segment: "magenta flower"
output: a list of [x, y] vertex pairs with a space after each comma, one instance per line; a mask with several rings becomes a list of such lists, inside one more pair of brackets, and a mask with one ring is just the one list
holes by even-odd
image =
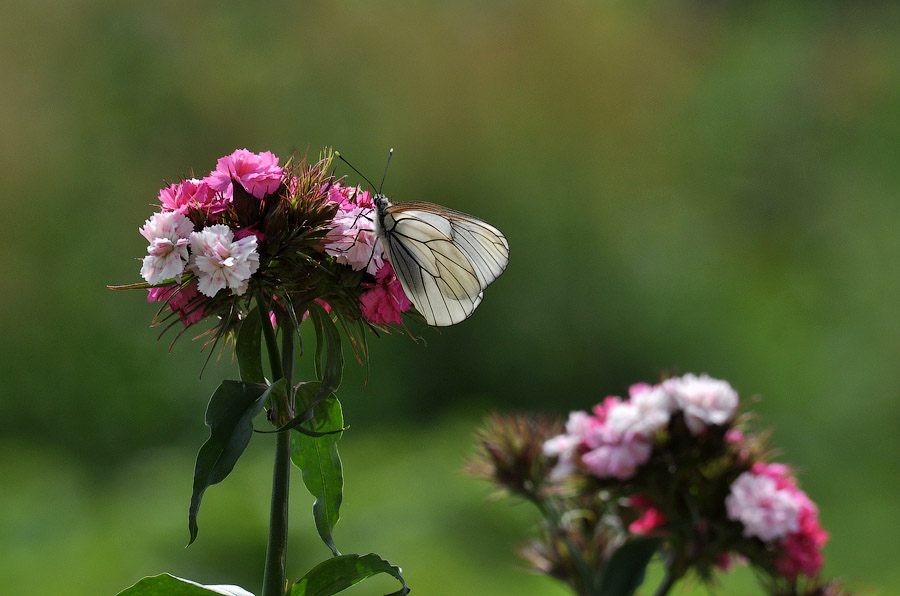
[[193, 232], [190, 237], [192, 258], [191, 269], [199, 278], [199, 291], [209, 297], [214, 297], [218, 291], [226, 287], [232, 289], [235, 295], [243, 295], [246, 291], [250, 277], [259, 268], [259, 255], [257, 251], [257, 239], [255, 235], [249, 235], [239, 240], [235, 240], [233, 231], [225, 225], [206, 226], [201, 232]]
[[366, 319], [375, 324], [402, 323], [401, 313], [410, 309], [413, 306], [405, 294], [399, 281], [396, 277], [392, 268], [389, 264], [385, 264], [375, 275], [376, 286], [362, 294], [360, 298], [362, 314]]
[[233, 195], [233, 184], [235, 180], [249, 193], [256, 198], [261, 199], [277, 190], [282, 180], [283, 168], [278, 165], [279, 158], [272, 153], [267, 151], [259, 154], [252, 153], [246, 149], [238, 149], [228, 156], [223, 157], [218, 160], [216, 168], [205, 180], [211, 188], [223, 194], [225, 198], [230, 200]]
[[188, 258], [188, 239], [193, 230], [193, 224], [183, 214], [171, 212], [153, 214], [139, 231], [150, 243], [147, 249], [148, 254], [143, 260], [141, 271], [141, 275], [149, 284], [157, 284], [175, 277], [183, 272]]
[[641, 535], [648, 534], [654, 530], [665, 525], [669, 521], [666, 517], [647, 496], [640, 495], [632, 495], [629, 499], [630, 506], [636, 510], [642, 512], [639, 518], [631, 523], [628, 528], [631, 533]]
[[148, 302], [163, 302], [168, 300], [168, 306], [178, 315], [185, 327], [200, 321], [204, 315], [204, 309], [201, 304], [204, 299], [199, 298], [198, 283], [194, 280], [176, 293], [177, 285], [162, 286], [149, 289]]
[[177, 184], [173, 184], [160, 190], [159, 198], [163, 211], [174, 211], [185, 215], [192, 207], [209, 215], [220, 213], [226, 209], [230, 201], [221, 194], [216, 192], [205, 180], [189, 179]]
[[810, 577], [814, 577], [824, 563], [823, 548], [828, 539], [828, 533], [821, 527], [816, 506], [802, 493], [807, 504], [802, 504], [799, 519], [799, 529], [785, 537], [781, 544], [785, 554], [775, 561], [775, 565], [782, 574], [791, 579], [802, 573]]
[[349, 211], [356, 207], [370, 208], [374, 208], [369, 191], [362, 191], [360, 187], [351, 187], [343, 186], [339, 183], [333, 183], [328, 190], [328, 201], [338, 203], [341, 209]]

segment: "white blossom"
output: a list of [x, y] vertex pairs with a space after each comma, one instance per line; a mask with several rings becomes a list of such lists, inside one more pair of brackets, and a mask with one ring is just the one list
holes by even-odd
[[669, 379], [662, 384], [664, 388], [674, 401], [677, 407], [683, 412], [686, 424], [692, 434], [697, 435], [703, 432], [709, 425], [722, 425], [730, 421], [734, 417], [738, 404], [738, 394], [726, 381], [714, 379], [705, 374], [698, 376], [691, 374], [687, 374], [682, 377]]
[[180, 275], [183, 271], [188, 260], [188, 238], [193, 230], [193, 223], [182, 214], [173, 212], [156, 213], [148, 219], [139, 231], [150, 243], [147, 250], [148, 254], [143, 260], [141, 271], [141, 275], [149, 284], [157, 284]]
[[191, 269], [198, 277], [200, 293], [213, 298], [219, 290], [229, 287], [235, 295], [243, 295], [246, 291], [250, 276], [257, 271], [259, 266], [259, 255], [257, 251], [257, 237], [251, 234], [235, 242], [233, 232], [227, 225], [206, 226], [201, 232], [194, 232], [190, 234], [191, 252]]

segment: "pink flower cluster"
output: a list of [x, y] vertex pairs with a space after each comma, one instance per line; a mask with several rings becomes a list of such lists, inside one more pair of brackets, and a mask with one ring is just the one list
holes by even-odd
[[[186, 325], [197, 321], [204, 308], [183, 308], [182, 300], [191, 300], [194, 306], [226, 289], [239, 297], [247, 291], [250, 279], [260, 268], [260, 246], [267, 239], [256, 227], [259, 223], [239, 219], [248, 209], [237, 204], [238, 199], [246, 201], [249, 195], [263, 202], [276, 193], [287, 184], [288, 193], [297, 191], [297, 180], [279, 165], [279, 158], [270, 152], [255, 153], [239, 148], [230, 155], [220, 158], [215, 169], [202, 179], [191, 178], [161, 189], [159, 193], [160, 211], [149, 218], [140, 231], [149, 244], [140, 273], [149, 284], [167, 289], [152, 288], [149, 300], [167, 300]], [[359, 306], [362, 316], [373, 324], [402, 324], [401, 313], [410, 310], [412, 306], [386, 257], [375, 230], [375, 209], [369, 193], [329, 180], [325, 202], [338, 204], [322, 249], [338, 263], [371, 276], [363, 279]], [[197, 278], [190, 291], [174, 292], [189, 275]], [[245, 194], [235, 196], [235, 184], [243, 188]]]
[[[234, 181], [240, 183], [247, 192], [258, 198], [275, 191], [282, 180], [283, 170], [278, 164], [279, 158], [268, 152], [257, 154], [240, 149], [218, 160], [217, 168], [203, 179], [188, 179], [161, 189], [159, 195], [161, 211], [146, 221], [140, 232], [150, 242], [141, 269], [141, 276], [151, 285], [168, 284], [149, 291], [148, 301], [168, 301], [170, 307], [177, 312], [186, 326], [198, 321], [203, 315], [203, 307], [187, 307], [188, 302], [196, 303], [197, 291], [210, 299], [227, 286], [236, 295], [242, 295], [246, 290], [250, 276], [258, 270], [259, 262], [256, 237], [245, 230], [232, 230], [224, 224], [213, 224], [197, 232], [188, 216], [195, 210], [209, 221], [216, 222], [216, 216], [224, 212], [232, 202]], [[199, 281], [176, 291], [186, 270], [194, 274]]]
[[629, 388], [629, 398], [609, 397], [593, 408], [593, 416], [582, 411], [570, 414], [565, 433], [547, 441], [544, 446], [545, 455], [559, 458], [553, 473], [554, 478], [560, 478], [582, 467], [598, 478], [629, 479], [650, 458], [657, 433], [667, 427], [672, 416], [681, 411], [689, 431], [695, 435], [703, 434], [709, 426], [721, 426], [731, 421], [735, 414], [738, 402], [737, 394], [727, 382], [713, 379], [706, 375], [687, 374], [682, 377], [672, 378], [658, 385], [636, 384]]
[[354, 271], [364, 270], [375, 277], [375, 283], [361, 297], [361, 310], [364, 317], [374, 324], [402, 323], [401, 313], [408, 311], [412, 306], [390, 264], [385, 258], [384, 250], [376, 234], [374, 225], [375, 209], [369, 193], [356, 187], [346, 187], [334, 182], [328, 190], [328, 199], [339, 206], [333, 221], [334, 227], [326, 237], [325, 253], [335, 257], [338, 263], [349, 265]]
[[758, 538], [767, 543], [776, 543], [783, 549], [783, 554], [775, 560], [775, 566], [785, 577], [792, 578], [802, 573], [808, 576], [814, 576], [823, 564], [822, 550], [828, 537], [827, 532], [820, 526], [817, 506], [797, 485], [788, 467], [782, 464], [768, 464], [758, 461], [751, 470], [740, 475], [732, 484], [730, 493], [726, 499], [726, 508], [729, 519], [743, 523], [745, 536]]
[[168, 302], [168, 306], [178, 315], [185, 327], [189, 326], [200, 321], [204, 315], [202, 300], [198, 300], [199, 293], [198, 288], [198, 283], [194, 281], [178, 290], [178, 286], [174, 285], [160, 286], [149, 289], [148, 302]]

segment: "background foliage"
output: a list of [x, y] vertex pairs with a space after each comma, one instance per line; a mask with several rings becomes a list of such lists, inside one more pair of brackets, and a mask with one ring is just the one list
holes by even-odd
[[[472, 319], [416, 345], [400, 335], [373, 341], [370, 379], [350, 362], [342, 391], [345, 419], [352, 427], [341, 442], [348, 488], [335, 540], [344, 552], [375, 550], [401, 566], [417, 594], [563, 594], [555, 584], [520, 571], [510, 548], [536, 518], [528, 508], [483, 502], [486, 487], [458, 474], [474, 427], [490, 409], [569, 411], [666, 371], [705, 372], [730, 381], [773, 428], [784, 459], [799, 465], [804, 489], [820, 504], [823, 523], [832, 533], [825, 571], [899, 593], [898, 546], [900, 334], [897, 299], [900, 288], [900, 75], [899, 10], [886, 3], [699, 2], [427, 2], [119, 3], [96, 0], [20, 3], [0, 0], [0, 160], [6, 172], [2, 201], [6, 233], [0, 249], [0, 372], [4, 385], [0, 411], [0, 583], [9, 594], [113, 594], [145, 575], [168, 571], [206, 583], [236, 583], [258, 590], [265, 548], [271, 437], [256, 437], [231, 479], [205, 496], [202, 539], [184, 551], [193, 456], [207, 435], [202, 420], [207, 398], [221, 379], [238, 377], [227, 357], [196, 380], [203, 360], [198, 344], [183, 340], [169, 353], [146, 326], [155, 311], [141, 293], [109, 293], [104, 284], [136, 281], [145, 243], [137, 232], [161, 186], [240, 147], [280, 154], [332, 145], [376, 178], [392, 145], [396, 152], [385, 190], [397, 200], [429, 200], [477, 214], [505, 230], [512, 248], [511, 265]], [[317, 539], [297, 473], [289, 563], [296, 578], [329, 553]], [[752, 593], [752, 579], [741, 571], [726, 581], [727, 593]]]

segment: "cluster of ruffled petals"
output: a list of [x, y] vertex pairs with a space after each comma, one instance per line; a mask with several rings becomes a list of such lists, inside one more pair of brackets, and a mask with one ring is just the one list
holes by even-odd
[[654, 386], [642, 383], [630, 387], [627, 401], [612, 396], [593, 409], [593, 417], [583, 412], [571, 414], [566, 434], [549, 440], [545, 445], [545, 454], [559, 459], [553, 476], [559, 477], [581, 466], [599, 478], [617, 478], [623, 481], [633, 476], [639, 467], [650, 458], [657, 433], [666, 428], [673, 414], [681, 412], [692, 434], [701, 434], [709, 426], [726, 424], [733, 418], [737, 405], [737, 395], [727, 382], [713, 379], [706, 375], [698, 376], [688, 374]]
[[779, 488], [775, 480], [768, 476], [751, 472], [744, 472], [732, 483], [730, 492], [725, 501], [728, 518], [743, 523], [743, 535], [747, 537], [756, 537], [766, 542], [772, 542], [798, 530], [800, 505], [789, 491]]
[[195, 209], [209, 215], [214, 215], [220, 213], [226, 209], [230, 202], [224, 195], [215, 191], [210, 185], [208, 180], [188, 179], [161, 189], [159, 193], [159, 199], [163, 212], [170, 211], [187, 214], [190, 209]]
[[375, 285], [360, 296], [362, 314], [366, 319], [375, 324], [402, 324], [401, 313], [409, 310], [412, 306], [393, 270], [389, 263], [385, 263], [375, 275]]
[[183, 272], [189, 257], [188, 251], [189, 237], [193, 230], [193, 223], [181, 213], [173, 212], [156, 213], [146, 221], [140, 232], [150, 243], [147, 249], [147, 255], [143, 260], [141, 271], [142, 276], [149, 284], [157, 284], [179, 275]]
[[336, 183], [329, 188], [327, 200], [338, 203], [338, 210], [333, 221], [333, 227], [326, 236], [325, 253], [335, 257], [338, 263], [349, 265], [355, 271], [363, 270], [375, 276], [383, 267], [385, 262], [383, 249], [375, 231], [375, 210], [368, 191], [362, 191], [357, 187], [346, 187]]
[[[279, 159], [268, 151], [258, 154], [240, 148], [230, 155], [219, 159], [216, 169], [203, 179], [188, 179], [161, 189], [159, 193], [161, 212], [153, 215], [139, 231], [150, 243], [141, 270], [142, 277], [153, 286], [169, 282], [165, 292], [172, 293], [186, 269], [198, 276], [197, 290], [211, 298], [220, 290], [227, 287], [239, 296], [246, 291], [248, 279], [259, 267], [256, 236], [249, 230], [234, 231], [222, 224], [208, 226], [199, 232], [194, 232], [194, 225], [189, 218], [190, 211], [195, 210], [212, 219], [227, 209], [232, 200], [234, 180], [240, 183], [247, 192], [258, 198], [277, 190], [284, 171], [278, 165]], [[187, 292], [183, 289], [168, 302], [181, 315], [183, 321], [197, 322], [202, 316], [202, 309], [194, 309], [188, 317], [177, 306], [181, 294], [188, 300]], [[152, 302], [169, 298], [159, 289], [152, 288], [148, 299]]]
[[742, 474], [732, 485], [730, 494], [726, 499], [726, 507], [729, 518], [744, 524], [744, 536], [756, 536], [765, 542], [777, 542], [784, 553], [775, 561], [775, 565], [783, 575], [790, 578], [802, 574], [813, 577], [824, 563], [822, 551], [828, 536], [820, 524], [816, 505], [797, 485], [788, 467], [782, 464], [766, 464], [758, 461], [751, 470]]
[[738, 393], [725, 381], [711, 378], [707, 375], [686, 374], [685, 376], [669, 379], [663, 383], [664, 389], [675, 403], [676, 407], [683, 413], [687, 427], [695, 436], [703, 433], [708, 426], [723, 425], [730, 421], [733, 417], [738, 405]]
[[326, 236], [325, 253], [334, 257], [338, 263], [346, 264], [356, 271], [363, 270], [374, 277], [374, 284], [360, 296], [362, 316], [373, 324], [402, 324], [401, 314], [411, 309], [411, 304], [385, 255], [384, 250], [375, 230], [375, 208], [368, 191], [363, 191], [358, 187], [348, 187], [335, 182], [328, 188], [328, 200], [339, 205], [332, 223], [333, 227]]
[[250, 194], [259, 199], [276, 191], [282, 180], [283, 168], [278, 165], [279, 158], [272, 153], [267, 151], [257, 154], [244, 149], [238, 149], [230, 155], [220, 158], [215, 168], [206, 179], [211, 188], [221, 193], [227, 199], [231, 199], [233, 195], [233, 182], [237, 181]]
[[[267, 226], [276, 210], [272, 198], [280, 201], [300, 193], [299, 179], [279, 165], [279, 158], [270, 152], [254, 153], [243, 148], [217, 160], [216, 168], [203, 178], [189, 178], [162, 188], [158, 196], [160, 211], [147, 220], [140, 231], [149, 243], [140, 274], [151, 285], [149, 301], [165, 301], [188, 324], [199, 320], [207, 310], [195, 307], [205, 298], [195, 299], [197, 294], [210, 299], [225, 290], [238, 297], [247, 292], [251, 278], [260, 268], [260, 248], [277, 251], [280, 247], [268, 243]], [[318, 181], [320, 194], [303, 200], [323, 201], [325, 205], [337, 204], [333, 216], [327, 211], [325, 239], [314, 246], [323, 253], [320, 258], [364, 273], [359, 286], [359, 312], [367, 321], [378, 325], [402, 323], [401, 314], [413, 308], [386, 257], [375, 230], [375, 208], [369, 192], [343, 185], [329, 177]], [[247, 215], [257, 213], [263, 214], [257, 222]], [[235, 185], [244, 190], [235, 195]], [[190, 290], [182, 285], [189, 281]], [[258, 199], [259, 206], [251, 204]]]
[[236, 241], [234, 233], [228, 226], [220, 224], [206, 227], [200, 232], [193, 232], [190, 237], [192, 260], [190, 267], [199, 280], [198, 289], [204, 295], [214, 297], [217, 292], [227, 287], [236, 295], [243, 295], [246, 291], [250, 277], [259, 268], [259, 256], [257, 250], [257, 237], [251, 233]]

